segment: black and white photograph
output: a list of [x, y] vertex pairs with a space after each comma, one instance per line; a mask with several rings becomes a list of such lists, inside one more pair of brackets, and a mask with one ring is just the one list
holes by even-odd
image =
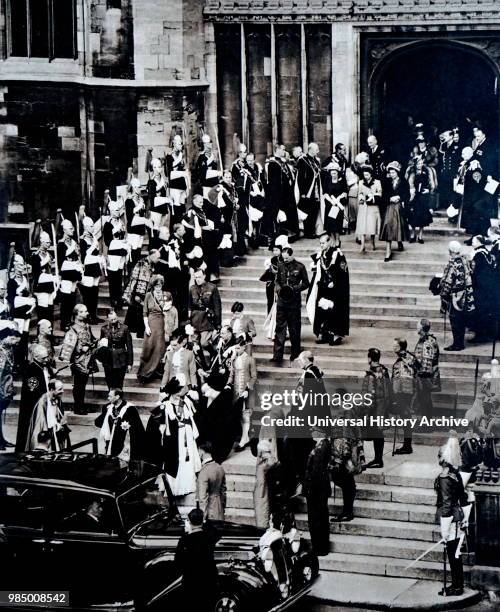
[[245, 612], [500, 611], [500, 4], [495, 0], [0, 0], [0, 609], [16, 611]]

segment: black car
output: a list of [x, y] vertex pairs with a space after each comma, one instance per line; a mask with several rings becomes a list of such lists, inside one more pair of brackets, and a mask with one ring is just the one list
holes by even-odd
[[[61, 590], [70, 592], [70, 606], [79, 609], [118, 607], [141, 609], [160, 609], [180, 592], [174, 558], [177, 543], [184, 530], [184, 525], [166, 479], [155, 466], [142, 462], [125, 462], [111, 457], [79, 453], [36, 453], [0, 454], [0, 590]], [[263, 531], [255, 527], [228, 522], [212, 522], [207, 528], [213, 530], [224, 595], [238, 601], [245, 589], [238, 576], [244, 579], [248, 572], [260, 572], [266, 579], [254, 580], [254, 596], [274, 586], [278, 605], [306, 591], [317, 575], [317, 563], [308, 560], [307, 565], [312, 571], [293, 568], [300, 556], [306, 554], [304, 545], [299, 555], [292, 553], [291, 544], [286, 544], [291, 554], [280, 552], [278, 565], [286, 574], [286, 588], [265, 574], [263, 562], [256, 553]], [[300, 581], [292, 576], [300, 572]]]

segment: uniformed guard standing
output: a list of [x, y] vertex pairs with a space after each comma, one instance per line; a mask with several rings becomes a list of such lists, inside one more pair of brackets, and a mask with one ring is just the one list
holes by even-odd
[[123, 207], [121, 202], [109, 202], [110, 217], [103, 226], [103, 241], [107, 248], [107, 271], [111, 306], [116, 309], [120, 309], [123, 303], [123, 279], [125, 267], [130, 258], [130, 247], [126, 239], [125, 224], [123, 220]]
[[180, 134], [173, 137], [173, 149], [171, 153], [167, 154], [165, 161], [166, 174], [168, 179], [170, 196], [172, 200], [172, 224], [180, 222], [186, 211], [186, 204], [187, 192], [189, 188], [189, 172], [185, 158], [184, 151], [184, 145]]
[[60, 296], [60, 321], [61, 329], [65, 331], [69, 327], [77, 296], [77, 282], [81, 280], [83, 270], [80, 258], [79, 246], [73, 238], [74, 232], [73, 224], [69, 220], [65, 219], [61, 225], [63, 232], [63, 236], [57, 245], [57, 258], [59, 266], [60, 278], [59, 290]]
[[301, 352], [301, 292], [308, 288], [309, 282], [305, 266], [293, 258], [293, 250], [289, 247], [285, 247], [282, 252], [283, 262], [279, 262], [276, 283], [277, 298], [276, 327], [272, 363], [282, 364], [285, 344], [287, 327], [289, 331], [291, 346], [291, 352], [290, 357], [291, 361], [295, 360]]
[[80, 290], [83, 302], [87, 307], [90, 317], [90, 323], [95, 324], [103, 321], [97, 317], [97, 313], [99, 290], [99, 284], [102, 272], [103, 265], [98, 242], [94, 234], [94, 223], [90, 217], [84, 217], [82, 222], [83, 228], [83, 233], [80, 239], [80, 247], [81, 259], [83, 266], [83, 273], [80, 285]]
[[57, 279], [53, 272], [53, 259], [49, 250], [52, 244], [49, 234], [43, 231], [40, 235], [40, 244], [38, 249], [33, 255], [31, 259], [33, 293], [37, 303], [36, 309], [38, 321], [45, 319], [52, 323], [54, 316], [54, 300], [57, 289], [56, 283]]
[[461, 463], [459, 444], [457, 438], [450, 438], [444, 446], [439, 451], [439, 463], [442, 469], [435, 481], [434, 486], [437, 496], [436, 504], [437, 508], [436, 515], [441, 527], [441, 535], [445, 545], [451, 572], [451, 585], [440, 591], [439, 595], [452, 596], [459, 596], [463, 594], [463, 564], [459, 548], [461, 535], [465, 517], [463, 507], [468, 504], [467, 496], [464, 490], [464, 485], [458, 467]]
[[206, 198], [210, 190], [218, 184], [221, 173], [218, 169], [218, 164], [213, 153], [213, 144], [209, 135], [205, 133], [202, 138], [203, 150], [200, 154], [196, 162], [194, 170], [194, 178], [196, 183], [202, 189], [203, 197]]

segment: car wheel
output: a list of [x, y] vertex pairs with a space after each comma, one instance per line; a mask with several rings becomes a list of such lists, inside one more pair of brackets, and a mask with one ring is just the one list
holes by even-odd
[[239, 595], [233, 592], [227, 591], [222, 591], [218, 596], [214, 608], [214, 612], [242, 612], [243, 609]]

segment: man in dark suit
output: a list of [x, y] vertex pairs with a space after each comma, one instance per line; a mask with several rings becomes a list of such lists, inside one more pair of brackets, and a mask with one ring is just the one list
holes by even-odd
[[319, 157], [319, 148], [317, 144], [313, 142], [309, 144], [307, 154], [302, 156], [297, 163], [297, 182], [300, 198], [298, 205], [302, 212], [307, 214], [307, 218], [304, 221], [304, 234], [306, 238], [314, 238], [316, 235], [316, 227], [320, 209], [321, 193], [321, 169]]
[[107, 323], [102, 326], [101, 331], [98, 356], [103, 365], [106, 383], [109, 389], [116, 388], [122, 389], [125, 374], [130, 371], [133, 365], [133, 344], [130, 332], [127, 326], [119, 321], [115, 310], [109, 310], [107, 318]]
[[185, 609], [195, 610], [200, 612], [212, 610], [216, 599], [217, 593], [218, 572], [214, 557], [215, 541], [212, 534], [203, 528], [203, 511], [197, 508], [189, 512], [186, 522], [186, 533], [179, 539], [175, 556], [175, 567], [179, 569], [182, 576]]

